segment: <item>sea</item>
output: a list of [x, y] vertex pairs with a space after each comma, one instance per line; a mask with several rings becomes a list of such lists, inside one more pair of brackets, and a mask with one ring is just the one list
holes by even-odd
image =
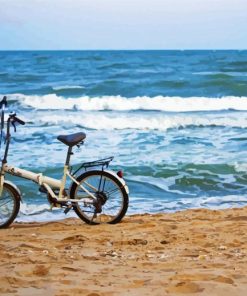
[[[79, 149], [75, 148], [72, 162], [73, 168], [82, 163], [114, 155], [110, 168], [115, 171], [122, 170], [130, 192], [128, 214], [163, 213], [179, 211], [194, 208], [220, 209], [247, 206], [247, 51], [195, 50], [160, 50], [158, 51], [0, 51], [0, 99], [4, 94], [8, 99], [8, 112], [15, 111], [18, 117], [26, 121], [26, 126], [17, 126], [17, 132], [12, 131], [12, 139], [8, 161], [12, 165], [56, 178], [61, 178], [67, 147], [56, 139], [58, 135], [84, 131], [87, 135], [84, 145]], [[37, 184], [15, 177], [8, 177], [22, 192], [23, 201], [17, 221], [48, 221], [62, 219], [66, 217], [61, 209], [51, 210], [45, 194], [39, 192]], [[2, 142], [1, 157], [5, 146]], [[66, 216], [73, 217], [72, 211]]]

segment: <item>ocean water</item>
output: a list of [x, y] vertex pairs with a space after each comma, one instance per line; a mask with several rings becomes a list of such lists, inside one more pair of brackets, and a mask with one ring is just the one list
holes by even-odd
[[[65, 160], [66, 146], [56, 140], [57, 135], [83, 131], [88, 135], [85, 144], [80, 150], [76, 149], [71, 163], [76, 164], [114, 155], [111, 168], [115, 170], [123, 169], [130, 191], [130, 202], [128, 214], [141, 213], [171, 212], [191, 208], [222, 208], [247, 206], [247, 51], [29, 51], [1, 52], [0, 54], [0, 95], [8, 95], [9, 105], [8, 111], [16, 111], [19, 117], [28, 122], [24, 127], [19, 126], [13, 137], [8, 160], [11, 164], [59, 178], [61, 177], [63, 164]], [[37, 191], [38, 186], [26, 180], [11, 177], [23, 193], [23, 203], [18, 219], [24, 221], [37, 221], [65, 218], [61, 210], [50, 211], [45, 195]]]

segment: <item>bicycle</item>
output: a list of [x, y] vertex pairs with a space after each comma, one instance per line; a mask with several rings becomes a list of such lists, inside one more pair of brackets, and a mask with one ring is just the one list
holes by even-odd
[[[127, 212], [129, 200], [129, 191], [123, 176], [122, 171], [115, 172], [108, 169], [110, 163], [113, 159], [113, 157], [83, 163], [73, 172], [70, 163], [73, 147], [76, 146], [80, 147], [85, 142], [86, 134], [82, 132], [66, 135], [60, 135], [56, 138], [68, 147], [66, 159], [61, 180], [51, 178], [40, 173], [36, 173], [9, 165], [7, 160], [11, 136], [11, 124], [16, 132], [16, 125], [23, 125], [26, 123], [17, 117], [15, 113], [10, 113], [7, 120], [7, 130], [5, 140], [5, 149], [2, 161], [0, 175], [0, 228], [8, 227], [15, 219], [19, 211], [22, 199], [20, 190], [15, 184], [5, 179], [5, 174], [8, 174], [33, 181], [39, 185], [39, 191], [46, 194], [52, 210], [53, 206], [63, 208], [66, 215], [71, 209], [86, 223], [93, 225], [104, 223], [114, 224], [120, 222]], [[6, 95], [0, 103], [1, 117], [1, 141], [5, 124], [4, 119], [5, 108], [7, 104]], [[71, 184], [67, 189], [66, 186], [67, 177], [71, 179]]]

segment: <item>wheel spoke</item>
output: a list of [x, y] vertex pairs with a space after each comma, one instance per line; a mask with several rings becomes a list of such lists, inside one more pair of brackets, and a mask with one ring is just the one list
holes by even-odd
[[113, 193], [119, 190], [117, 189], [119, 188], [115, 188], [115, 189], [110, 190], [112, 191], [107, 191], [107, 195], [109, 196]]
[[[127, 199], [128, 199], [127, 193], [125, 192], [120, 183], [114, 176], [108, 173], [99, 171], [88, 172], [82, 175], [83, 178], [79, 182], [84, 186], [86, 190], [95, 195], [97, 201], [93, 201], [93, 204], [86, 203], [77, 203], [76, 208], [76, 212], [82, 219], [88, 223], [115, 223], [121, 220], [125, 213], [127, 209], [128, 203]], [[85, 193], [79, 184], [75, 189], [74, 195], [73, 199], [79, 199], [88, 198], [88, 194]]]
[[11, 203], [12, 201], [13, 200], [9, 200], [4, 203], [0, 204], [0, 208], [6, 205], [7, 204]]

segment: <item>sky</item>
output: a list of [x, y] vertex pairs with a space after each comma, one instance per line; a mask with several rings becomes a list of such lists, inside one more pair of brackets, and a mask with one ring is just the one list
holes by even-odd
[[247, 49], [247, 0], [0, 0], [0, 50], [41, 50], [45, 49], [58, 50], [77, 49], [75, 50], [100, 49], [104, 50], [109, 49]]

